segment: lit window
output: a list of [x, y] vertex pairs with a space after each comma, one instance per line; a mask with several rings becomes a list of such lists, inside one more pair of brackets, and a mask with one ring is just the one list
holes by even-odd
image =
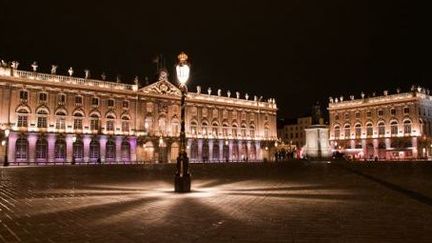
[[378, 134], [381, 136], [385, 135], [385, 126], [384, 122], [380, 122], [379, 124], [378, 122]]
[[344, 134], [345, 138], [351, 137], [350, 136], [350, 125], [345, 125], [344, 130]]
[[335, 138], [339, 138], [340, 136], [340, 127], [338, 126], [337, 125], [334, 129], [334, 134]]
[[28, 127], [28, 116], [26, 115], [20, 115], [22, 114], [18, 115], [18, 119], [17, 124], [18, 127]]
[[92, 115], [90, 118], [90, 129], [93, 130], [99, 130], [99, 117], [96, 115]]
[[404, 133], [406, 134], [410, 134], [411, 132], [411, 121], [408, 120], [404, 122]]
[[125, 132], [129, 132], [129, 122], [127, 121], [122, 121], [122, 131]]
[[359, 124], [358, 123], [355, 127], [355, 135], [356, 137], [360, 137], [361, 135], [361, 125]]
[[398, 133], [398, 123], [395, 121], [394, 120], [391, 124], [391, 135], [397, 135]]
[[367, 136], [372, 136], [373, 134], [373, 129], [372, 124], [368, 123], [370, 124], [367, 124]]
[[47, 117], [43, 116], [39, 116], [37, 119], [37, 127], [40, 128], [47, 128]]

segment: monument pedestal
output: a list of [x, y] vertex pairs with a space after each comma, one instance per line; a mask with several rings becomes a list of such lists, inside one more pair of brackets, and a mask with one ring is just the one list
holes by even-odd
[[309, 158], [315, 158], [319, 159], [331, 157], [329, 143], [329, 128], [324, 125], [313, 125], [305, 129], [306, 141], [305, 149], [303, 154]]

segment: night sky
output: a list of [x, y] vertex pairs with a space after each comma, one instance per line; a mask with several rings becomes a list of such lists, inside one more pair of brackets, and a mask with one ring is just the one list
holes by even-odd
[[288, 0], [284, 1], [132, 1], [30, 1], [0, 0], [0, 58], [10, 61], [19, 60], [21, 69], [29, 69], [32, 61], [37, 61], [42, 71], [49, 72], [51, 64], [59, 64], [58, 73], [66, 74], [68, 66], [74, 67], [76, 76], [84, 76], [84, 68], [90, 69], [93, 78], [98, 78], [103, 70], [112, 81], [118, 73], [123, 81], [131, 83], [136, 74], [143, 80], [146, 75], [153, 81], [156, 70], [153, 60], [159, 53], [165, 56], [168, 70], [172, 72], [177, 55], [181, 50], [189, 54], [193, 73], [189, 86], [193, 91], [198, 84], [205, 90], [210, 86], [214, 92], [219, 88], [233, 92], [240, 91], [243, 97], [245, 92], [254, 95], [277, 98], [280, 117], [296, 117], [307, 113], [317, 100], [326, 105], [329, 96], [334, 96], [376, 92], [388, 89], [392, 92], [398, 87], [408, 89], [413, 83], [431, 88], [430, 81], [432, 77], [431, 18], [427, 8], [409, 1], [329, 1]]

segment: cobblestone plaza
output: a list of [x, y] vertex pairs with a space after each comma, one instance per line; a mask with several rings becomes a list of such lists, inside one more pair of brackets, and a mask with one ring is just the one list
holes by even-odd
[[173, 178], [175, 167], [170, 164], [138, 165], [110, 165], [41, 167], [18, 167], [0, 168], [0, 242], [192, 242], [252, 241], [269, 242], [432, 242], [432, 197], [431, 166], [425, 163], [405, 164], [346, 164], [303, 162], [288, 163], [224, 164], [192, 164], [193, 192], [188, 194], [173, 194]]

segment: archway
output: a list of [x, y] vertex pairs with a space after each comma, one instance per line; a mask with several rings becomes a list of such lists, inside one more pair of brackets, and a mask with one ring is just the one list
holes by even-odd
[[143, 157], [144, 158], [142, 158], [144, 162], [153, 162], [154, 158], [154, 147], [152, 142], [150, 141], [149, 141], [143, 145], [144, 150]]
[[212, 160], [215, 161], [219, 161], [220, 159], [220, 148], [218, 142], [216, 142], [218, 141], [214, 142], [213, 147], [213, 156]]
[[203, 141], [202, 152], [202, 161], [204, 162], [208, 162], [209, 158], [209, 146], [208, 141]]
[[121, 144], [121, 160], [124, 162], [129, 162], [130, 160], [130, 145], [129, 141], [125, 140], [123, 140]]

